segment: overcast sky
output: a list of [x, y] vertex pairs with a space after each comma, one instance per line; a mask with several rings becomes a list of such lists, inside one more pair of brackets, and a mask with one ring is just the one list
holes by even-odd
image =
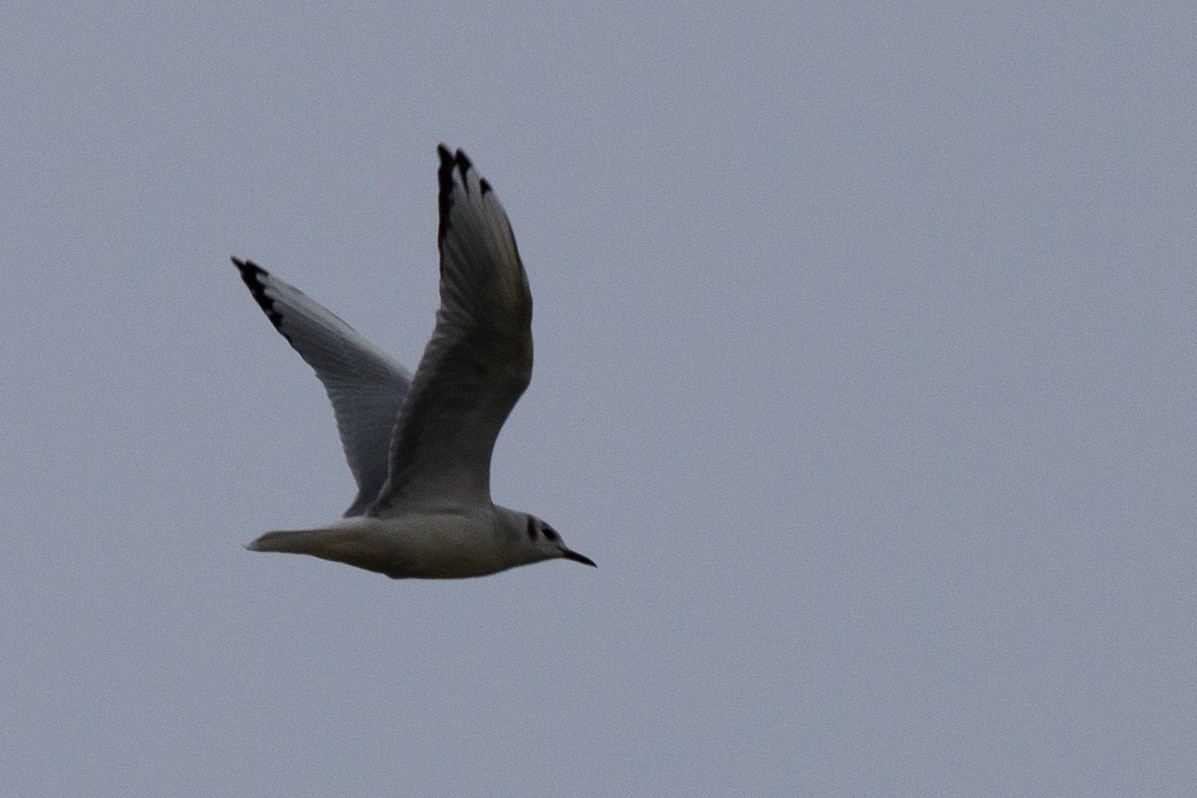
[[[0, 32], [0, 794], [16, 796], [739, 795], [1192, 795], [1197, 789], [1197, 21], [1186, 4], [698, 4], [554, 6], [440, 2], [163, 10], [159, 4], [16, 4]], [[495, 501], [541, 515], [600, 568], [556, 561], [459, 582], [398, 581], [314, 558], [250, 553], [241, 546], [265, 530], [319, 525], [339, 516], [355, 494], [323, 388], [263, 317], [227, 259], [248, 256], [319, 301], [411, 367], [431, 332], [437, 301], [435, 144], [463, 147], [506, 204], [535, 296], [536, 375], [498, 440], [492, 483]]]

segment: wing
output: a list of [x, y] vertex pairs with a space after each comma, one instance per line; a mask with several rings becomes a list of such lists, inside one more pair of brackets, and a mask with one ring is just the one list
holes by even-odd
[[357, 497], [345, 513], [346, 517], [360, 515], [375, 501], [387, 479], [390, 446], [399, 409], [411, 383], [411, 374], [371, 344], [339, 318], [292, 286], [265, 271], [252, 262], [233, 257], [233, 261], [254, 298], [278, 331], [313, 369], [325, 388], [332, 404], [345, 455], [359, 489]]
[[462, 150], [454, 154], [440, 144], [439, 193], [440, 306], [433, 335], [424, 352], [396, 426], [390, 454], [390, 478], [368, 514], [385, 516], [398, 512], [398, 503], [443, 507], [472, 506], [490, 501], [489, 472], [491, 455], [498, 432], [530, 380], [532, 367], [531, 294], [508, 219], [489, 183], [480, 177]]

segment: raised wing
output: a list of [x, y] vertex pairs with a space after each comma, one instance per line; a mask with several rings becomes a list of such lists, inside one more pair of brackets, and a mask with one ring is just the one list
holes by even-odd
[[360, 515], [376, 500], [387, 478], [390, 446], [401, 405], [411, 383], [411, 373], [371, 344], [342, 320], [295, 288], [267, 272], [252, 262], [233, 257], [233, 261], [254, 298], [278, 331], [313, 369], [325, 388], [332, 404], [345, 455], [359, 489], [357, 497], [345, 513], [346, 517]]
[[460, 149], [454, 154], [440, 144], [439, 191], [440, 306], [434, 333], [424, 352], [399, 418], [391, 448], [389, 480], [368, 514], [385, 516], [400, 512], [399, 504], [450, 508], [489, 503], [489, 467], [495, 440], [509, 413], [529, 383], [532, 369], [531, 294], [508, 219], [493, 190]]

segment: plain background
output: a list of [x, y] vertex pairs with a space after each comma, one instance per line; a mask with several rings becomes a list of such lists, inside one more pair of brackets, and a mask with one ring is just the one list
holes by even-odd
[[[1197, 17], [1182, 3], [907, 3], [562, 5], [442, 3], [329, 5], [10, 4], [0, 34], [0, 787], [2, 795], [1186, 795], [1197, 791], [1197, 465], [1197, 234]], [[264, 530], [321, 524], [340, 515], [354, 493], [322, 388], [251, 301], [227, 257], [248, 256], [301, 288], [411, 367], [418, 361], [436, 312], [436, 142], [465, 149], [505, 202], [535, 294], [536, 376], [500, 437], [492, 476], [496, 501], [542, 515], [599, 569], [558, 561], [464, 582], [400, 582], [311, 558], [250, 554], [241, 545]]]

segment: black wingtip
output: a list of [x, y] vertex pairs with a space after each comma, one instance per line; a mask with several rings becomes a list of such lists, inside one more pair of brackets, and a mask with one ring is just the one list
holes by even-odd
[[246, 259], [242, 259], [235, 256], [231, 256], [231, 261], [238, 269], [244, 279], [248, 279], [248, 275], [256, 275], [260, 273], [265, 274], [265, 270], [258, 266], [253, 261]]
[[242, 259], [232, 256], [231, 260], [240, 272], [243, 281], [254, 299], [264, 312], [274, 327], [281, 332], [282, 317], [276, 308], [273, 300], [266, 294], [265, 278], [269, 277], [269, 273], [248, 259]]
[[452, 203], [451, 198], [453, 187], [453, 171], [455, 164], [454, 156], [442, 142], [437, 148], [440, 164], [438, 171], [438, 184], [439, 188], [438, 199], [439, 222], [438, 229], [438, 244], [444, 240], [448, 230], [448, 218]]
[[463, 186], [468, 190], [467, 172], [472, 168], [472, 163], [462, 149], [457, 149], [455, 157], [455, 161]]
[[[437, 148], [440, 164], [438, 171], [438, 183], [439, 187], [438, 204], [439, 213], [438, 244], [443, 241], [448, 231], [448, 219], [452, 204], [452, 194], [455, 182], [454, 171], [458, 173], [461, 186], [467, 191], [469, 190], [468, 173], [474, 166], [463, 150], [459, 149], [454, 153], [441, 142]], [[483, 194], [490, 190], [489, 185], [483, 180], [481, 189]]]

